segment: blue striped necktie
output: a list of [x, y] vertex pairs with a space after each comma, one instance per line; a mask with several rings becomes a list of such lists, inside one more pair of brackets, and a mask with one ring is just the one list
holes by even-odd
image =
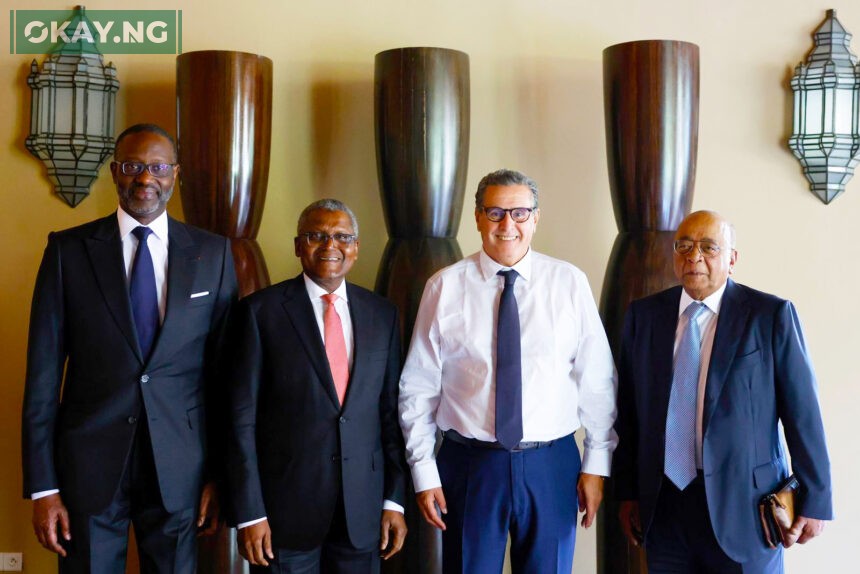
[[684, 490], [696, 476], [696, 422], [698, 385], [700, 372], [701, 334], [697, 319], [707, 308], [702, 302], [693, 302], [682, 313], [688, 320], [680, 340], [675, 363], [665, 433], [665, 458], [664, 473], [680, 490]]

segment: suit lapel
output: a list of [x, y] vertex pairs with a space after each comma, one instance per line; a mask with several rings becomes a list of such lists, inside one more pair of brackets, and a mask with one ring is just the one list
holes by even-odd
[[183, 337], [183, 320], [190, 302], [189, 298], [197, 271], [197, 266], [200, 259], [199, 247], [193, 240], [184, 225], [169, 217], [168, 222], [168, 243], [167, 295], [165, 317], [154, 346], [149, 362], [154, 364], [166, 358], [166, 354], [170, 354], [171, 350], [180, 348], [180, 341]]
[[373, 339], [374, 334], [373, 323], [373, 311], [366, 305], [352, 285], [347, 282], [347, 288], [351, 321], [353, 330], [353, 365], [351, 371], [344, 404], [349, 406], [349, 396], [361, 391], [354, 389], [358, 386], [357, 381], [362, 380], [362, 374], [364, 367], [363, 357], [365, 344]]
[[677, 325], [681, 288], [677, 287], [666, 292], [660, 299], [656, 317], [653, 323], [654, 332], [652, 337], [652, 359], [654, 367], [654, 383], [656, 391], [655, 395], [656, 403], [655, 408], [659, 409], [661, 416], [658, 420], [665, 422], [671, 391], [673, 372], [674, 344]]
[[103, 298], [119, 328], [141, 362], [143, 362], [133, 318], [128, 292], [122, 247], [116, 215], [104, 217], [93, 235], [85, 240], [93, 271]]
[[730, 278], [721, 303], [711, 355], [705, 393], [703, 423], [703, 436], [707, 430], [709, 422], [723, 388], [727, 381], [727, 376], [746, 325], [749, 314], [749, 307], [742, 292]]
[[318, 376], [318, 380], [335, 406], [340, 410], [340, 404], [336, 393], [323, 342], [319, 331], [311, 302], [304, 284], [304, 276], [300, 275], [296, 278], [287, 282], [284, 295], [283, 307], [305, 350]]

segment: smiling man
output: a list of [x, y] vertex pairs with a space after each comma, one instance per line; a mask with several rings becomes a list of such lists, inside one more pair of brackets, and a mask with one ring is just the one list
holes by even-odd
[[[522, 173], [501, 169], [482, 178], [475, 197], [475, 216], [483, 250], [433, 275], [425, 287], [401, 381], [400, 417], [419, 508], [427, 522], [443, 530], [443, 572], [477, 574], [501, 572], [510, 533], [512, 573], [571, 573], [578, 509], [585, 512], [582, 525], [591, 526], [602, 499], [603, 477], [608, 475], [615, 442], [615, 370], [607, 341], [586, 277], [576, 266], [532, 251], [530, 245], [540, 218], [537, 184]], [[583, 426], [585, 451], [582, 461], [572, 433]], [[434, 456], [437, 429], [445, 435], [438, 456]]]
[[129, 522], [134, 525], [143, 573], [191, 573], [195, 571], [197, 529], [215, 530], [219, 509], [213, 498], [217, 464], [213, 465], [206, 422], [219, 392], [216, 359], [220, 356], [227, 313], [237, 291], [229, 240], [170, 219], [165, 211], [179, 174], [174, 141], [163, 129], [147, 123], [129, 127], [117, 139], [111, 170], [120, 205], [116, 213], [78, 227], [51, 234], [38, 275], [32, 305], [23, 418], [24, 495], [33, 499], [33, 525], [41, 545], [59, 555], [60, 573], [125, 572]]
[[814, 375], [795, 307], [789, 302], [731, 281], [737, 258], [734, 227], [716, 212], [698, 211], [685, 218], [675, 234], [673, 268], [681, 285], [631, 303], [626, 317], [619, 360], [619, 414], [616, 426], [620, 440], [613, 467], [622, 528], [632, 544], [646, 546], [649, 573], [779, 573], [783, 571], [783, 548], [768, 549], [761, 530], [757, 501], [784, 481], [790, 472], [778, 429], [781, 421], [791, 456], [791, 465], [801, 485], [791, 535], [802, 544], [821, 533], [825, 521], [832, 518], [830, 470]]
[[239, 550], [256, 571], [279, 573], [308, 572], [372, 574], [380, 570], [380, 557], [387, 559], [401, 550], [406, 532], [403, 511], [406, 483], [402, 440], [397, 421], [397, 401], [400, 366], [399, 323], [395, 307], [383, 298], [344, 280], [359, 255], [358, 225], [352, 211], [340, 201], [325, 198], [310, 205], [300, 215], [294, 246], [304, 272], [297, 277], [257, 292], [240, 301], [234, 333], [232, 380], [233, 430], [228, 453], [228, 474], [239, 532]]

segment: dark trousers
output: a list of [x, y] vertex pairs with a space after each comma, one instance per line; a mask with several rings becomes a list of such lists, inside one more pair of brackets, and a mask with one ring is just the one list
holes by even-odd
[[444, 439], [437, 460], [448, 512], [441, 516], [447, 527], [443, 534], [443, 570], [445, 574], [498, 574], [502, 573], [507, 539], [511, 538], [511, 565], [513, 574], [570, 574], [572, 567], [576, 532], [577, 504], [576, 487], [581, 464], [579, 452], [573, 437], [570, 435], [538, 449], [511, 452], [473, 446]]
[[133, 446], [124, 470], [120, 485], [110, 505], [102, 512], [91, 515], [70, 511], [71, 542], [62, 542], [67, 551], [67, 558], [59, 557], [59, 574], [124, 574], [126, 567], [129, 525], [134, 526], [142, 574], [194, 574], [196, 567], [196, 506], [171, 513], [165, 510], [162, 503], [145, 414], [140, 415]]
[[[273, 549], [274, 560], [269, 560], [269, 567], [258, 567], [252, 566], [250, 570], [252, 574], [378, 574], [380, 570], [380, 551], [378, 542], [367, 548], [355, 548], [350, 541], [347, 529], [343, 498], [339, 497], [332, 523], [326, 538], [321, 545], [310, 550]], [[382, 510], [380, 507], [380, 519]]]
[[769, 552], [760, 559], [740, 564], [727, 556], [720, 546], [713, 531], [709, 515], [704, 482], [701, 473], [684, 491], [680, 491], [669, 479], [664, 477], [654, 518], [646, 538], [646, 551], [649, 574], [779, 574], [783, 572], [783, 553], [781, 548]]

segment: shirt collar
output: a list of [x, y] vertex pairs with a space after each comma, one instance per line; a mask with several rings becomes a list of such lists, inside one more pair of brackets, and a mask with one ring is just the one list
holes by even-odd
[[484, 279], [488, 281], [495, 276], [500, 270], [513, 269], [517, 272], [520, 277], [527, 281], [530, 279], [533, 261], [531, 247], [526, 254], [514, 265], [510, 267], [501, 265], [490, 257], [483, 249], [480, 251], [479, 260], [480, 269]]
[[[714, 315], [718, 315], [721, 305], [721, 301], [728, 282], [724, 282], [722, 286], [713, 293], [701, 301]], [[682, 292], [679, 305], [679, 316], [684, 312], [689, 305], [695, 301], [682, 287]]]
[[[316, 283], [305, 273], [303, 273], [303, 277], [306, 289], [311, 300], [320, 299], [324, 295], [328, 294], [328, 292]], [[348, 301], [346, 285], [345, 279], [333, 293], [345, 301]]]
[[[125, 240], [128, 235], [137, 227], [143, 225], [122, 209], [122, 207], [118, 207], [117, 214], [120, 236], [121, 240]], [[166, 210], [146, 226], [150, 228], [156, 237], [158, 237], [166, 246], [168, 239], [168, 218]]]

